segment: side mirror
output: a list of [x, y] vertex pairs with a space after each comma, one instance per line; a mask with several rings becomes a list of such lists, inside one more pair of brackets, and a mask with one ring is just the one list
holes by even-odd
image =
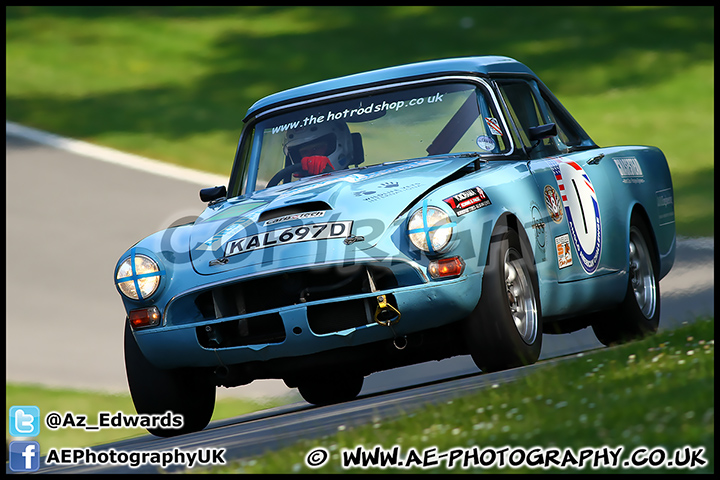
[[227, 196], [227, 190], [225, 186], [217, 186], [213, 187], [205, 188], [200, 190], [200, 197], [201, 201], [206, 202], [211, 202]]
[[528, 153], [537, 147], [544, 139], [553, 137], [557, 135], [557, 128], [555, 123], [551, 123], [549, 124], [541, 125], [534, 127], [528, 128], [529, 136], [529, 140], [537, 142], [528, 150]]
[[547, 124], [529, 128], [529, 141], [540, 141], [544, 139], [552, 137], [557, 135], [557, 128], [555, 123]]

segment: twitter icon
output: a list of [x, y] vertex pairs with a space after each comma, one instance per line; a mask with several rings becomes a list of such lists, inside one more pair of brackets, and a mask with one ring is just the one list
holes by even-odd
[[9, 432], [12, 437], [33, 437], [38, 435], [40, 430], [40, 409], [36, 406], [11, 406], [9, 413]]

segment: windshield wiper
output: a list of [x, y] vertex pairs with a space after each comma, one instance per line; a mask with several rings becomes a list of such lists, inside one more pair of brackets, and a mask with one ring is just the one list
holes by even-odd
[[481, 166], [481, 162], [487, 164], [490, 160], [485, 156], [484, 156], [479, 152], [465, 152], [454, 155], [457, 157], [460, 158], [474, 158], [473, 165], [475, 171], [479, 170]]

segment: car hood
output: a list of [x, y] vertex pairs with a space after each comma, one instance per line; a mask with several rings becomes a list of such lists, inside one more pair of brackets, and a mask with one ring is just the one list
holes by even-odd
[[[404, 161], [320, 175], [257, 192], [248, 197], [232, 199], [207, 208], [195, 222], [190, 233], [190, 254], [195, 270], [202, 274], [214, 274], [237, 268], [259, 266], [270, 269], [277, 268], [283, 259], [317, 255], [318, 247], [314, 241], [291, 242], [285, 243], [278, 236], [284, 231], [306, 225], [320, 225], [335, 226], [333, 234], [345, 236], [364, 235], [365, 239], [354, 246], [360, 249], [369, 248], [378, 243], [384, 232], [400, 214], [448, 177], [472, 161], [468, 156], [454, 155]], [[330, 258], [333, 254], [325, 252], [323, 261], [343, 260]], [[344, 242], [332, 240], [331, 244], [345, 247]], [[309, 231], [311, 237], [323, 227], [317, 227]], [[320, 237], [330, 233], [329, 227]], [[292, 231], [284, 236], [290, 238]], [[313, 261], [306, 259], [305, 264]]]

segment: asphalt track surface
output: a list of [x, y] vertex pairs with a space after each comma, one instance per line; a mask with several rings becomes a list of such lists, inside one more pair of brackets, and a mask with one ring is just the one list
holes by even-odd
[[[148, 164], [120, 153], [108, 155], [81, 144], [77, 149], [59, 139], [8, 127], [6, 133], [6, 381], [127, 393], [122, 347], [124, 309], [113, 284], [113, 268], [120, 255], [139, 239], [180, 219], [200, 213], [204, 207], [197, 194], [201, 187], [224, 183], [224, 178]], [[248, 456], [296, 440], [299, 431], [311, 438], [337, 430], [337, 426], [367, 422], [375, 415], [393, 415], [398, 409], [503, 382], [531, 372], [533, 367], [480, 376], [470, 358], [465, 356], [369, 375], [358, 400], [330, 407], [311, 407], [279, 380], [257, 381], [250, 385], [231, 389], [218, 388], [218, 397], [235, 396], [256, 398], [285, 396], [291, 405], [211, 424], [205, 431], [175, 439], [159, 439], [150, 435], [112, 445], [119, 450], [163, 450], [175, 447], [191, 449], [210, 446], [226, 447], [225, 459]], [[714, 239], [679, 239], [675, 267], [661, 283], [662, 303], [661, 329], [672, 328], [699, 315], [714, 315]], [[601, 347], [589, 328], [568, 335], [545, 335], [541, 360], [553, 359]], [[54, 471], [93, 473], [156, 471], [152, 467], [136, 469], [84, 466]]]

